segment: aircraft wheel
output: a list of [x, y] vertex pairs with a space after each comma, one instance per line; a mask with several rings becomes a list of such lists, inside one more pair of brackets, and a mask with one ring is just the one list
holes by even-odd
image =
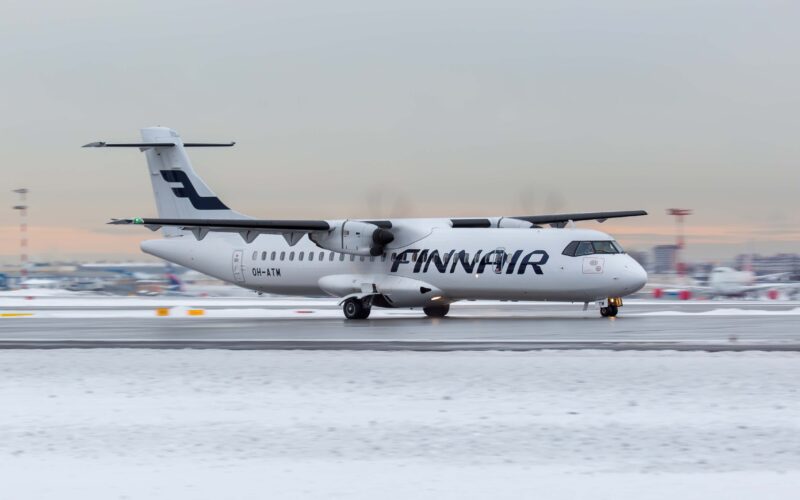
[[354, 298], [350, 298], [345, 301], [343, 305], [343, 310], [344, 314], [347, 319], [366, 319], [369, 315], [371, 311], [370, 307], [366, 306], [362, 300]]
[[610, 305], [612, 306], [602, 307], [600, 308], [600, 312], [602, 317], [616, 317], [618, 313], [618, 306], [616, 306]]
[[439, 318], [445, 317], [449, 311], [449, 305], [445, 305], [443, 306], [436, 306], [424, 307], [423, 310], [428, 317]]

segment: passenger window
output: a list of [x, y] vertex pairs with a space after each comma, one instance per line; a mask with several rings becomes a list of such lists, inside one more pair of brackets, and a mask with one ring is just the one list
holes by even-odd
[[293, 251], [289, 253], [289, 261], [293, 261], [294, 259], [294, 255], [295, 255], [294, 251]]
[[339, 255], [339, 260], [340, 262], [344, 261], [345, 257], [346, 256], [342, 253], [340, 254]]
[[386, 260], [386, 255], [385, 253], [381, 255], [381, 262], [385, 262]]
[[261, 259], [262, 261], [266, 260], [267, 253], [268, 252], [264, 251], [262, 253]]
[[576, 250], [575, 255], [576, 256], [591, 255], [594, 251], [591, 241], [590, 243], [585, 241], [579, 243]]
[[374, 258], [375, 260], [374, 256], [370, 256], [369, 260], [371, 261], [369, 262], [374, 262]]
[[314, 260], [314, 252], [312, 251], [313, 252], [309, 252], [309, 259], [307, 260], [312, 261]]
[[276, 257], [276, 253], [274, 250], [271, 254], [270, 260], [274, 261]]
[[282, 251], [280, 254], [280, 260], [283, 261], [284, 261], [285, 257], [285, 251]]
[[253, 252], [252, 260], [257, 260], [258, 254], [258, 252], [256, 251]]
[[575, 256], [575, 252], [578, 246], [579, 242], [577, 241], [573, 241], [566, 247], [562, 253], [563, 255], [570, 256]]
[[334, 259], [334, 252], [331, 252], [329, 255], [329, 260], [331, 263]]
[[363, 262], [365, 261], [365, 257], [364, 256], [360, 256], [360, 261]]
[[325, 252], [320, 252], [319, 255], [319, 261], [323, 261], [324, 260], [324, 256]]
[[352, 255], [351, 253], [350, 257], [350, 261], [353, 262], [355, 261], [355, 255]]
[[298, 260], [301, 261], [304, 259], [304, 252], [300, 251], [302, 252], [299, 252]]
[[397, 254], [393, 252], [391, 255], [391, 260], [394, 261], [397, 259]]

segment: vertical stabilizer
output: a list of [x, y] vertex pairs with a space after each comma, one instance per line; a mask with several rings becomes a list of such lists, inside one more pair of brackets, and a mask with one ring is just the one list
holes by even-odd
[[[246, 219], [247, 217], [227, 207], [194, 171], [181, 138], [174, 130], [163, 127], [149, 127], [141, 130], [143, 144], [154, 143], [162, 146], [143, 148], [146, 156], [158, 212], [159, 218], [204, 219]], [[164, 234], [170, 236], [181, 233], [177, 228], [163, 228]]]

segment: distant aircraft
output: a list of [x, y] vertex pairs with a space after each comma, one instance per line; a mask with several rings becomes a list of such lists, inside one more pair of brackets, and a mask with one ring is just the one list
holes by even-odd
[[785, 291], [792, 294], [797, 292], [800, 284], [791, 282], [780, 282], [776, 280], [787, 275], [789, 273], [780, 273], [758, 276], [750, 270], [741, 271], [728, 267], [716, 267], [710, 272], [707, 285], [689, 285], [683, 286], [651, 284], [655, 291], [655, 295], [658, 296], [665, 292], [669, 294], [687, 292], [707, 295], [711, 297], [740, 297], [764, 291]]
[[595, 220], [646, 215], [645, 211], [630, 211], [503, 217], [405, 219], [289, 220], [257, 220], [231, 210], [207, 187], [191, 166], [185, 147], [231, 146], [235, 143], [184, 143], [175, 131], [161, 126], [142, 129], [142, 142], [126, 143], [94, 142], [83, 147], [138, 148], [145, 153], [160, 218], [113, 219], [111, 224], [138, 224], [153, 230], [163, 229], [164, 238], [142, 242], [142, 251], [248, 289], [277, 294], [340, 297], [346, 319], [367, 319], [372, 307], [401, 308], [422, 308], [427, 316], [444, 317], [451, 303], [461, 300], [485, 299], [583, 302], [598, 302], [602, 316], [616, 316], [623, 297], [639, 290], [646, 284], [646, 272], [611, 236], [598, 231], [574, 228], [574, 221]]

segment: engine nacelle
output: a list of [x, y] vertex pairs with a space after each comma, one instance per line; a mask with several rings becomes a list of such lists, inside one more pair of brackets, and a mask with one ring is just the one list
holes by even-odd
[[385, 246], [394, 240], [394, 236], [389, 230], [378, 227], [374, 224], [347, 220], [325, 233], [311, 233], [308, 238], [321, 248], [341, 253], [368, 256], [377, 256], [383, 254]]

